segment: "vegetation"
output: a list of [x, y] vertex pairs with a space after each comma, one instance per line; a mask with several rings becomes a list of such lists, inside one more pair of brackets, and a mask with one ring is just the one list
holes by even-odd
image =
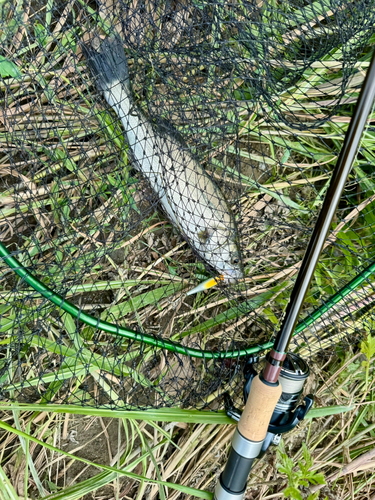
[[[329, 22], [333, 17], [327, 1], [314, 2], [315, 9], [282, 2], [288, 25], [271, 15], [272, 8], [261, 10], [262, 34], [254, 23], [242, 23], [247, 7], [239, 0], [233, 14], [222, 6], [213, 12], [209, 2], [191, 2], [213, 23], [214, 29], [200, 34], [202, 54], [182, 53], [183, 35], [176, 35], [169, 44], [154, 43], [154, 30], [143, 28], [140, 52], [127, 47], [137, 101], [152, 118], [169, 120], [200, 157], [207, 170], [218, 180], [236, 215], [243, 249], [246, 278], [240, 285], [186, 298], [187, 288], [208, 276], [206, 270], [159, 210], [144, 180], [131, 168], [122, 131], [95, 92], [77, 42], [94, 28], [109, 35], [119, 24], [107, 1], [98, 15], [87, 1], [69, 2], [60, 10], [49, 0], [34, 9], [20, 1], [0, 3], [0, 37], [3, 52], [0, 58], [0, 170], [1, 174], [0, 225], [2, 240], [39, 279], [92, 315], [113, 323], [207, 349], [227, 349], [267, 342], [278, 327], [345, 134], [370, 59], [375, 37], [367, 36], [365, 48], [354, 38], [348, 42], [358, 52], [350, 80], [344, 69], [347, 55]], [[45, 498], [49, 500], [209, 498], [225, 461], [234, 425], [218, 410], [224, 390], [239, 398], [242, 381], [236, 362], [220, 365], [180, 358], [126, 341], [114, 341], [112, 337], [75, 321], [13, 276], [4, 262], [0, 263], [0, 380], [10, 398], [1, 402], [0, 498], [6, 500]], [[316, 404], [306, 420], [286, 436], [278, 454], [274, 448], [255, 467], [249, 482], [248, 499], [294, 498], [367, 499], [374, 495], [374, 359], [373, 314], [374, 280], [372, 276], [294, 340], [293, 348], [311, 360], [312, 373], [305, 392], [315, 392]], [[375, 255], [374, 130], [368, 127], [307, 299], [304, 312], [305, 316], [354, 277]], [[217, 52], [224, 40], [233, 60], [247, 61], [255, 80], [264, 83], [262, 96], [238, 65], [228, 69], [203, 55]], [[302, 64], [302, 52], [315, 45], [326, 27], [332, 47], [313, 64]], [[254, 59], [250, 41], [266, 36], [278, 57]], [[161, 6], [154, 29], [172, 30], [174, 17]], [[311, 29], [302, 48], [293, 45], [303, 22]], [[182, 34], [189, 28], [189, 16], [176, 8]], [[299, 51], [299, 58], [288, 57], [288, 45]], [[242, 39], [233, 27], [233, 15], [242, 29]], [[314, 119], [315, 127], [298, 127]], [[138, 410], [163, 405], [173, 408]]]
[[[20, 498], [75, 499], [120, 498], [212, 498], [211, 492], [225, 462], [231, 437], [235, 427], [223, 413], [173, 409], [160, 411], [126, 412], [61, 405], [33, 405], [2, 403], [3, 416], [0, 423], [3, 447], [1, 462], [1, 475], [10, 479], [0, 483], [0, 497], [14, 500]], [[356, 499], [368, 499], [373, 493], [373, 445], [375, 428], [373, 394], [374, 377], [373, 360], [369, 370], [369, 386], [366, 390], [366, 373], [361, 361], [361, 353], [346, 352], [330, 358], [314, 370], [309, 380], [309, 391], [315, 389], [317, 406], [295, 430], [284, 436], [284, 443], [277, 455], [275, 447], [255, 466], [249, 482], [249, 492], [256, 498], [281, 498], [285, 495], [296, 500], [307, 491], [311, 498], [350, 498], [353, 492]], [[329, 405], [338, 402], [342, 405], [338, 408]]]

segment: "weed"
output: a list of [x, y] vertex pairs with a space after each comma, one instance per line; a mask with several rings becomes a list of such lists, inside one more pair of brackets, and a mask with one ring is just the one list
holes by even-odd
[[362, 361], [362, 365], [365, 370], [365, 374], [366, 392], [368, 387], [369, 381], [369, 377], [370, 363], [371, 359], [375, 354], [375, 337], [372, 336], [370, 332], [369, 332], [366, 340], [362, 341], [360, 346], [361, 350], [361, 353], [365, 355], [366, 356], [366, 360]]
[[[278, 461], [277, 468], [279, 472], [287, 475], [288, 485], [283, 491], [285, 497], [294, 500], [304, 500], [300, 488], [302, 487], [306, 488], [310, 485], [320, 484], [324, 486], [325, 482], [324, 475], [315, 471], [310, 470], [313, 464], [313, 460], [309, 451], [305, 443], [302, 443], [302, 451], [303, 459], [298, 461], [297, 469], [293, 460], [287, 456], [284, 442], [281, 440], [277, 453]], [[318, 493], [313, 493], [308, 496], [307, 500], [316, 500], [318, 496]]]

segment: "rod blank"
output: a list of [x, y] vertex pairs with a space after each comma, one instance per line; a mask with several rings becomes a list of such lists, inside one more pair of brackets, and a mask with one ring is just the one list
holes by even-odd
[[306, 252], [286, 310], [284, 318], [274, 344], [274, 350], [284, 354], [287, 350], [303, 303], [313, 275], [336, 211], [348, 176], [355, 159], [368, 116], [372, 108], [375, 96], [375, 52], [374, 52], [355, 110], [347, 131], [342, 149], [338, 158], [324, 202]]

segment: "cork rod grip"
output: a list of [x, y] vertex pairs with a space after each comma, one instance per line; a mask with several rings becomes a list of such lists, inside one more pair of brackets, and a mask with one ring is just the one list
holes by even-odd
[[257, 375], [252, 382], [248, 399], [238, 425], [238, 429], [242, 436], [251, 441], [260, 441], [265, 438], [270, 421], [276, 405], [281, 395], [282, 391], [281, 383], [277, 386], [270, 386], [264, 383]]

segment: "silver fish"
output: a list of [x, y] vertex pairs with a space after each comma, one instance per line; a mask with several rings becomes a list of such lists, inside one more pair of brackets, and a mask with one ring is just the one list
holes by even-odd
[[234, 218], [219, 188], [202, 168], [189, 150], [187, 146], [170, 134], [163, 133], [155, 128], [135, 105], [132, 94], [126, 57], [122, 41], [117, 37], [106, 38], [101, 44], [96, 37], [90, 45], [83, 44], [82, 46], [88, 65], [96, 79], [97, 86], [103, 93], [106, 100], [121, 120], [137, 168], [148, 181], [172, 223], [176, 226], [196, 252], [211, 266], [218, 272], [221, 280], [232, 282], [243, 277]]

